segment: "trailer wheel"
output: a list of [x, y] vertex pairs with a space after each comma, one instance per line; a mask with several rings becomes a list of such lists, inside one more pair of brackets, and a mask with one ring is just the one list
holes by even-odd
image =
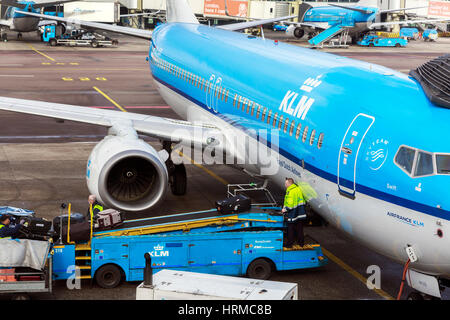
[[120, 268], [117, 266], [112, 264], [108, 264], [103, 266], [96, 272], [95, 279], [98, 285], [103, 288], [109, 289], [117, 287], [120, 283], [122, 279], [122, 274]]
[[267, 260], [263, 259], [257, 259], [250, 263], [248, 267], [247, 272], [247, 276], [250, 278], [265, 280], [269, 279], [270, 275], [271, 275], [272, 269], [271, 265]]
[[92, 41], [91, 45], [93, 48], [97, 48], [99, 46], [98, 42], [94, 40], [95, 41]]

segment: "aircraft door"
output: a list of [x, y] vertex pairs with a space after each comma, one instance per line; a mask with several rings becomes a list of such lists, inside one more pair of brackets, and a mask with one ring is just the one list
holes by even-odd
[[363, 141], [367, 133], [374, 122], [376, 118], [365, 114], [360, 113], [354, 118], [349, 127], [348, 127], [340, 148], [338, 160], [338, 172], [337, 181], [339, 193], [354, 200], [356, 191], [356, 170], [359, 151]]

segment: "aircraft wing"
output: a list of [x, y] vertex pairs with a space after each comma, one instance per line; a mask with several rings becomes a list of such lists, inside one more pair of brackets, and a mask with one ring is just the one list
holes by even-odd
[[185, 121], [134, 113], [70, 105], [61, 104], [30, 100], [0, 97], [0, 110], [10, 111], [54, 118], [103, 126], [108, 128], [115, 127], [131, 127], [139, 133], [160, 139], [185, 144], [200, 144], [204, 146], [210, 145], [211, 141], [216, 141], [215, 137], [219, 136], [220, 130], [213, 126], [202, 124], [195, 124]]
[[12, 25], [12, 20], [8, 20], [0, 19], [0, 26], [2, 26], [10, 28]]
[[285, 21], [282, 23], [291, 25], [303, 26], [312, 28], [317, 29], [323, 29], [325, 30], [326, 28], [320, 25], [315, 23], [295, 22], [293, 22]]
[[297, 15], [290, 15], [292, 16], [287, 16], [276, 18], [257, 20], [246, 22], [223, 25], [216, 28], [232, 31], [242, 30], [243, 29], [255, 27], [262, 25], [291, 19], [296, 18], [299, 16]]
[[400, 25], [406, 24], [423, 23], [428, 23], [432, 24], [434, 22], [439, 22], [450, 21], [450, 18], [445, 18], [443, 19], [431, 19], [425, 20], [427, 19], [421, 20], [412, 20], [396, 21], [388, 22], [374, 23], [369, 26], [369, 29], [373, 29], [377, 27], [383, 26]]
[[63, 22], [69, 25], [73, 25], [84, 28], [89, 29], [95, 29], [109, 31], [128, 35], [146, 39], [151, 39], [152, 32], [148, 30], [144, 30], [140, 29], [119, 26], [102, 23], [91, 22], [74, 19], [70, 19], [59, 17], [29, 12], [21, 11], [15, 11], [22, 14], [60, 22]]

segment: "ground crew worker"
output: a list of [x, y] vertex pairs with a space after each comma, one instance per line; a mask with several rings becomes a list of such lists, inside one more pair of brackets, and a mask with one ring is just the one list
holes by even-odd
[[301, 188], [295, 184], [293, 178], [286, 178], [285, 185], [286, 189], [286, 193], [283, 207], [282, 211], [284, 215], [287, 222], [287, 240], [283, 246], [288, 248], [292, 246], [296, 241], [300, 246], [304, 246], [304, 241], [303, 224], [302, 220], [306, 219], [305, 202]]
[[90, 213], [90, 208], [92, 204], [93, 217], [95, 220], [96, 215], [100, 212], [104, 210], [103, 205], [98, 202], [95, 195], [89, 195], [88, 199], [89, 207], [87, 213], [87, 217], [89, 222], [91, 218]]
[[16, 236], [21, 228], [23, 223], [21, 220], [21, 223], [16, 225], [13, 227], [10, 226], [10, 217], [7, 215], [2, 215], [0, 218], [0, 239], [10, 239], [16, 237]]

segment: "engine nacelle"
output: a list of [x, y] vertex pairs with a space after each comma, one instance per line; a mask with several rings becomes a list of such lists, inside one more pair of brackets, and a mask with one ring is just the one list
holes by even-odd
[[93, 148], [88, 161], [86, 176], [88, 188], [91, 194], [96, 195], [99, 201], [108, 207], [126, 211], [139, 211], [149, 209], [158, 203], [164, 197], [168, 184], [168, 174], [166, 166], [156, 150], [146, 142], [133, 135], [117, 136], [108, 135]]
[[290, 25], [286, 30], [286, 34], [292, 37], [295, 37], [299, 39], [303, 37], [305, 33], [303, 29], [294, 25]]

